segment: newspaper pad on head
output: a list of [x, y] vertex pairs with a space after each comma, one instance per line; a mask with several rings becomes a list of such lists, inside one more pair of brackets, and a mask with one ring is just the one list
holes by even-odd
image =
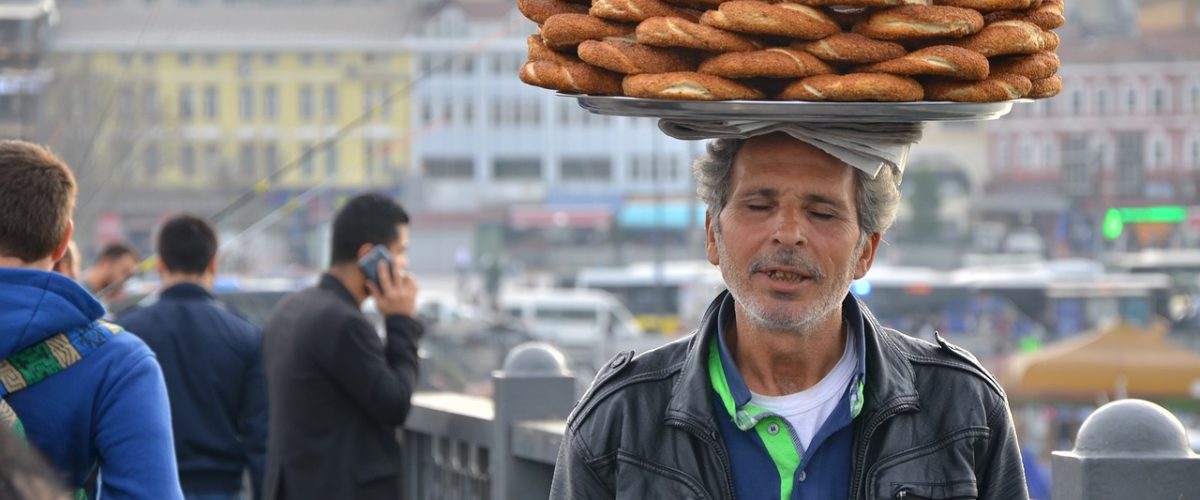
[[659, 128], [670, 137], [686, 140], [729, 138], [746, 138], [778, 132], [782, 132], [818, 148], [874, 178], [884, 165], [894, 165], [902, 175], [911, 146], [922, 138], [923, 123], [833, 123], [823, 124], [769, 121], [730, 120], [726, 121], [660, 119]]

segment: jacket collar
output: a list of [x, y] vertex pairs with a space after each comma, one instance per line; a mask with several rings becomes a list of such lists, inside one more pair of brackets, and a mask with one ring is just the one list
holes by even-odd
[[178, 283], [167, 288], [161, 291], [160, 296], [162, 298], [180, 300], [215, 299], [215, 296], [208, 290], [200, 285], [192, 283]]
[[359, 305], [351, 293], [339, 279], [328, 273], [324, 273], [321, 278], [317, 286], [319, 289], [326, 290], [331, 292], [340, 299], [358, 309]]
[[[916, 399], [917, 394], [913, 379], [913, 371], [911, 365], [883, 331], [877, 320], [865, 305], [851, 294], [847, 294], [843, 309], [844, 313], [853, 313], [856, 309], [862, 320], [863, 346], [861, 363], [865, 363], [866, 378], [863, 402], [863, 412], [868, 413], [898, 398]], [[665, 417], [694, 421], [715, 430], [710, 380], [707, 365], [708, 347], [720, 330], [721, 306], [727, 299], [732, 301], [728, 291], [722, 291], [710, 304], [704, 315], [698, 330], [693, 334], [681, 371], [673, 388]]]

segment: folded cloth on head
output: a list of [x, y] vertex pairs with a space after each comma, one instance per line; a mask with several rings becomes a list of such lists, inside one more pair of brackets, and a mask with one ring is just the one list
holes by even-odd
[[725, 121], [659, 119], [659, 128], [670, 137], [686, 140], [725, 138], [746, 138], [778, 132], [786, 133], [819, 149], [866, 173], [874, 178], [884, 164], [894, 165], [902, 174], [910, 147], [922, 137], [922, 123], [832, 123], [824, 124], [766, 121], [729, 120]]

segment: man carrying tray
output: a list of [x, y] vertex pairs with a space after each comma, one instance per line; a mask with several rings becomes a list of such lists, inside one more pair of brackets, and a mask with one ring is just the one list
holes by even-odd
[[867, 274], [884, 233], [893, 222], [899, 200], [898, 187], [909, 147], [920, 138], [921, 124], [818, 124], [746, 122], [663, 122], [660, 128], [678, 138], [717, 138], [694, 167], [700, 197], [706, 204], [706, 248], [709, 261], [720, 268], [728, 289], [715, 297], [694, 334], [644, 354], [621, 353], [605, 366], [570, 417], [554, 475], [551, 499], [629, 498], [856, 499], [895, 498], [1028, 498], [1015, 432], [1004, 391], [972, 355], [938, 337], [935, 345], [881, 326], [867, 308], [848, 292], [852, 281]]

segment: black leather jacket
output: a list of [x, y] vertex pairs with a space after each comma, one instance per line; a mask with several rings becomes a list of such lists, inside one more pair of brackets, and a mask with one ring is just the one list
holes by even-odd
[[[1023, 469], [1006, 397], [996, 381], [971, 354], [938, 338], [939, 346], [881, 327], [865, 306], [860, 304], [865, 326], [867, 375], [863, 412], [855, 420], [850, 498], [856, 500], [903, 498], [960, 499], [1028, 499]], [[555, 499], [733, 499], [731, 465], [714, 416], [706, 364], [707, 347], [716, 331], [716, 306], [724, 294], [711, 305], [699, 330], [685, 338], [635, 357], [629, 352], [621, 353], [606, 365], [570, 416], [555, 470], [550, 498]]]

